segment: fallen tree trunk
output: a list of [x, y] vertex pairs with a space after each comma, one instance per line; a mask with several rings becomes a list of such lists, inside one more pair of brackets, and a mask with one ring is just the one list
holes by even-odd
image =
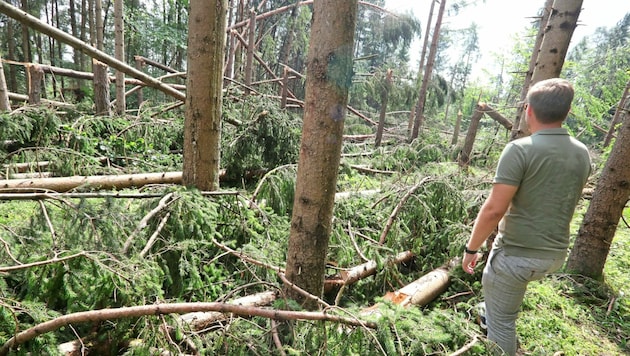
[[[63, 102], [50, 100], [46, 99], [41, 99], [41, 104], [44, 104], [57, 107], [66, 108], [71, 108], [75, 106], [74, 104], [67, 103]], [[27, 95], [20, 94], [8, 92], [8, 97], [11, 101], [15, 101], [28, 102], [29, 100], [29, 96]]]
[[[59, 75], [71, 78], [87, 80], [94, 80], [94, 73], [90, 72], [84, 72], [43, 64], [38, 64], [45, 73], [48, 74]], [[148, 84], [143, 80], [132, 78], [125, 78], [124, 82], [127, 85], [134, 85], [147, 86]], [[186, 86], [184, 84], [164, 83], [163, 84], [178, 90], [185, 90]], [[181, 72], [172, 73], [172, 75], [155, 78], [161, 81], [161, 80], [172, 76], [185, 77], [187, 73]], [[23, 66], [27, 66], [29, 63], [18, 62], [7, 60], [1, 60], [4, 62], [10, 64]], [[112, 83], [116, 82], [116, 76], [107, 76]]]
[[[354, 267], [346, 271], [341, 271], [339, 278], [333, 279], [326, 279], [325, 282], [324, 288], [326, 292], [330, 291], [333, 288], [352, 284], [363, 278], [376, 274], [378, 266], [377, 261], [371, 260], [360, 265]], [[410, 251], [405, 251], [400, 253], [393, 258], [387, 261], [388, 264], [398, 264], [409, 261], [414, 258], [415, 255]]]
[[214, 311], [224, 313], [230, 313], [247, 317], [258, 316], [276, 320], [303, 320], [330, 321], [353, 326], [377, 328], [376, 323], [333, 315], [329, 312], [306, 312], [279, 310], [214, 302], [205, 303], [200, 301], [199, 303], [167, 303], [129, 307], [113, 308], [73, 313], [61, 316], [18, 333], [9, 339], [0, 349], [0, 356], [7, 355], [10, 350], [42, 334], [50, 332], [67, 325], [79, 323], [91, 322], [156, 315], [162, 315], [176, 313], [185, 313], [199, 311]]
[[[197, 311], [181, 315], [178, 319], [191, 327], [190, 328], [197, 331], [206, 329], [210, 324], [227, 319], [227, 315], [223, 313], [214, 311], [206, 312]], [[230, 304], [249, 307], [258, 307], [270, 305], [276, 300], [277, 296], [275, 292], [267, 291], [235, 299], [227, 303]]]
[[418, 279], [398, 290], [393, 292], [388, 292], [384, 297], [384, 299], [403, 306], [411, 306], [409, 305], [424, 306], [433, 300], [439, 295], [445, 291], [450, 283], [449, 270], [443, 267], [440, 267], [424, 275]]
[[182, 172], [164, 172], [160, 173], [132, 174], [120, 175], [98, 176], [78, 176], [30, 179], [16, 179], [0, 180], [0, 191], [5, 193], [14, 192], [28, 192], [48, 190], [58, 192], [67, 192], [78, 188], [101, 189], [122, 189], [134, 187], [140, 187], [150, 184], [181, 184], [182, 180]]
[[[459, 258], [454, 258], [444, 265], [435, 269], [409, 284], [398, 290], [393, 292], [388, 292], [383, 298], [396, 304], [406, 307], [413, 305], [418, 306], [424, 306], [431, 302], [447, 289], [450, 284], [450, 271], [461, 263]], [[360, 314], [378, 314], [379, 303], [363, 310]]]
[[74, 37], [60, 30], [41, 21], [37, 18], [15, 7], [4, 1], [0, 1], [0, 12], [38, 31], [54, 38], [69, 45], [74, 48], [130, 76], [145, 82], [149, 86], [159, 90], [184, 102], [186, 98], [185, 94], [134, 68], [121, 61], [120, 61]]

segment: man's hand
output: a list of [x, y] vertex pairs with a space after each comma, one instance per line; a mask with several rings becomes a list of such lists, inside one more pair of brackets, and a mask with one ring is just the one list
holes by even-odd
[[467, 273], [472, 274], [474, 273], [474, 269], [479, 258], [479, 253], [472, 254], [466, 253], [465, 252], [462, 261], [462, 269]]

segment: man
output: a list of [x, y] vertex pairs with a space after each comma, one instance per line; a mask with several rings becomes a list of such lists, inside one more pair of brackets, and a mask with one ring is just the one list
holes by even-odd
[[569, 243], [569, 227], [574, 211], [591, 171], [591, 165], [588, 150], [583, 144], [569, 135], [562, 125], [569, 112], [574, 93], [572, 85], [566, 80], [555, 78], [538, 82], [531, 87], [526, 98], [526, 119], [532, 135], [508, 143], [501, 154], [490, 194], [482, 206], [474, 224], [462, 261], [462, 267], [465, 272], [472, 274], [479, 256], [477, 251], [498, 224], [499, 230], [483, 272], [482, 281], [485, 304], [488, 339], [494, 342], [508, 355], [516, 355], [516, 338], [515, 323], [528, 283], [542, 278], [547, 274], [555, 271], [563, 265]]

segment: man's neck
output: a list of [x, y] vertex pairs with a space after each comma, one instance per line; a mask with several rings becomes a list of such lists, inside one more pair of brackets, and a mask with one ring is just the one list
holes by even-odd
[[545, 124], [538, 122], [536, 124], [532, 125], [531, 124], [530, 131], [532, 134], [538, 131], [548, 129], [561, 128], [562, 126], [562, 122], [556, 123]]

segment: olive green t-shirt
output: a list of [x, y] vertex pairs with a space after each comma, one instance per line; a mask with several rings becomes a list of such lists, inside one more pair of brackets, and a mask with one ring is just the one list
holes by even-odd
[[530, 136], [515, 140], [507, 144], [501, 155], [493, 182], [519, 187], [512, 200], [511, 204], [499, 225], [499, 233], [495, 241], [495, 245], [504, 247], [506, 255], [540, 258], [565, 258], [569, 242], [569, 227], [577, 204], [591, 171], [591, 162], [586, 146], [569, 135], [565, 128], [552, 128], [538, 131]]

